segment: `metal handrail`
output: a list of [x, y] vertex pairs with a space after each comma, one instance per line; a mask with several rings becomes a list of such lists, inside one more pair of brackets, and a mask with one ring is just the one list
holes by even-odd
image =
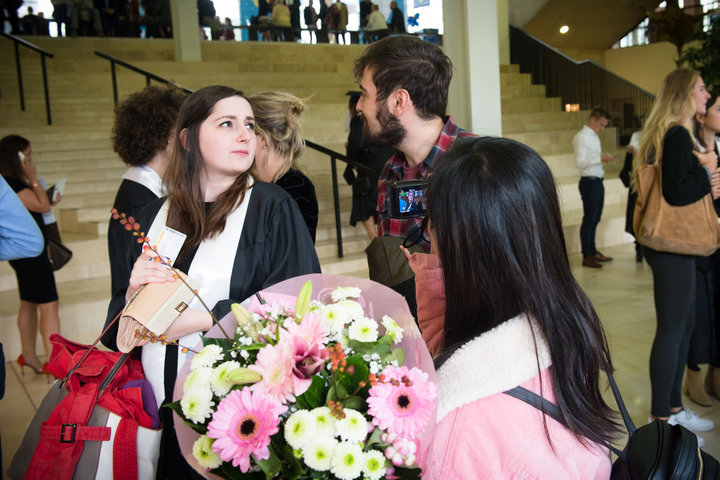
[[146, 77], [146, 85], [150, 85], [151, 80], [161, 83], [172, 83], [182, 90], [188, 93], [192, 93], [192, 90], [177, 84], [138, 67], [132, 65], [118, 58], [96, 50], [94, 54], [109, 61], [111, 65], [111, 75], [112, 79], [114, 103], [117, 105], [118, 101], [117, 78], [115, 64], [119, 65], [134, 72], [138, 73]]
[[[305, 143], [307, 147], [329, 156], [331, 161], [331, 169], [333, 185], [334, 215], [335, 217], [337, 242], [338, 250], [338, 258], [343, 258], [343, 251], [339, 199], [339, 189], [337, 171], [337, 160], [342, 161], [364, 173], [371, 174], [378, 174], [379, 172], [366, 165], [356, 162], [337, 152], [326, 147], [306, 139]], [[175, 83], [132, 65], [117, 58], [95, 50], [95, 55], [99, 56], [110, 61], [112, 66], [111, 69], [114, 99], [116, 105], [118, 100], [116, 74], [114, 66], [116, 64], [120, 65], [132, 71], [146, 76], [148, 86], [151, 79], [161, 83]], [[184, 87], [178, 86], [180, 88], [189, 93], [193, 92], [192, 90]]]
[[42, 71], [46, 110], [47, 124], [50, 125], [52, 124], [46, 66], [45, 57], [54, 58], [53, 54], [29, 42], [14, 35], [0, 32], [0, 34], [14, 42], [14, 48], [18, 81], [21, 110], [25, 111], [24, 89], [23, 86], [19, 48], [20, 45], [30, 49], [40, 54]]
[[641, 120], [651, 109], [655, 99], [654, 95], [610, 71], [592, 60], [576, 61], [553, 47], [510, 24], [510, 63], [519, 65], [521, 72], [531, 74], [533, 84], [545, 84], [547, 97], [560, 97], [563, 105], [578, 104], [581, 110], [589, 110], [599, 105], [605, 108], [611, 113], [613, 125], [617, 127], [621, 145], [628, 140], [631, 133], [641, 128]]

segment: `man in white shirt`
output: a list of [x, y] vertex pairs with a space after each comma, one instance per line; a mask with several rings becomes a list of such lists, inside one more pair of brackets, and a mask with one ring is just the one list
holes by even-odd
[[583, 258], [582, 265], [591, 268], [601, 268], [601, 262], [607, 262], [613, 259], [598, 252], [595, 245], [595, 238], [597, 226], [600, 222], [604, 201], [604, 191], [603, 180], [604, 170], [602, 164], [613, 161], [613, 156], [609, 154], [603, 154], [600, 140], [598, 135], [608, 124], [610, 117], [609, 113], [601, 108], [594, 108], [591, 112], [588, 122], [575, 136], [573, 140], [573, 148], [577, 166], [580, 171], [579, 189], [583, 204], [583, 218], [580, 230], [581, 243]]

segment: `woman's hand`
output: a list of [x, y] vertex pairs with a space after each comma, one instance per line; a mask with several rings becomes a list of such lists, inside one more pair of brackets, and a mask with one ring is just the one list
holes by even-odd
[[712, 174], [717, 168], [717, 156], [714, 151], [710, 151], [702, 153], [693, 150], [693, 153], [699, 161], [700, 165], [706, 167]]
[[36, 168], [33, 162], [32, 163], [32, 158], [28, 155], [25, 160], [21, 164], [24, 172], [31, 184], [37, 183], [37, 175]]
[[146, 250], [136, 261], [132, 270], [128, 287], [126, 294], [126, 302], [144, 285], [148, 283], [161, 283], [169, 281], [175, 282], [174, 272], [161, 263], [153, 260], [157, 255], [152, 250]]
[[55, 206], [56, 205], [61, 201], [62, 197], [62, 195], [58, 193], [57, 195], [57, 199], [53, 202], [51, 202], [51, 206]]
[[715, 169], [712, 173], [711, 179], [710, 183], [711, 187], [712, 196], [714, 200], [720, 198], [720, 169]]
[[166, 341], [175, 341], [189, 334], [200, 331], [208, 331], [212, 326], [212, 317], [205, 311], [199, 311], [188, 308], [175, 319], [165, 332]]

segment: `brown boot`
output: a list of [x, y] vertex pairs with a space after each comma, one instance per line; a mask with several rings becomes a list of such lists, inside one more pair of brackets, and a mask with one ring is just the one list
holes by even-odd
[[685, 386], [686, 393], [689, 395], [690, 399], [699, 405], [705, 407], [712, 407], [712, 402], [708, 394], [705, 389], [702, 379], [700, 371], [691, 370], [692, 369], [686, 369]]
[[708, 393], [712, 396], [716, 398], [720, 399], [720, 368], [709, 365], [708, 371], [705, 380], [705, 388]]

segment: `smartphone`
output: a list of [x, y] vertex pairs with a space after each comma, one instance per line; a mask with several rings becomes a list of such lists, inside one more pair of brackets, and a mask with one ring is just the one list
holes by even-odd
[[26, 159], [26, 155], [21, 151], [18, 151], [18, 156], [21, 162], [24, 163]]

